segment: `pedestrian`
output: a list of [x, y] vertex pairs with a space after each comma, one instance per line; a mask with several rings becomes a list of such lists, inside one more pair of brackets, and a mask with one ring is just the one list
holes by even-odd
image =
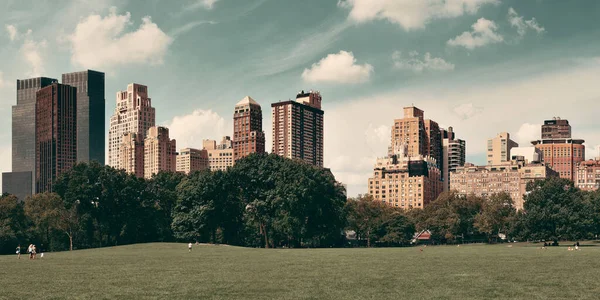
[[191, 241], [188, 245], [188, 249], [190, 253], [192, 249], [192, 244]]
[[36, 255], [37, 254], [36, 251], [37, 250], [35, 245], [32, 245], [32, 252], [33, 258], [35, 261]]
[[33, 246], [31, 243], [28, 247], [28, 250], [27, 250], [29, 257], [30, 260], [33, 259]]
[[18, 257], [19, 260], [21, 256], [21, 248], [19, 244], [18, 247], [16, 249], [16, 253]]

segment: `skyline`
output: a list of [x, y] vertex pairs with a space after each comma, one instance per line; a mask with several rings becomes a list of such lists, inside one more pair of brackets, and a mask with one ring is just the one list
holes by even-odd
[[[592, 109], [595, 100], [600, 100], [600, 90], [593, 87], [600, 79], [599, 27], [594, 25], [594, 17], [600, 13], [600, 4], [594, 1], [580, 1], [577, 5], [555, 1], [532, 1], [528, 2], [481, 0], [456, 1], [464, 6], [418, 6], [407, 12], [419, 18], [406, 18], [404, 6], [407, 2], [380, 1], [380, 7], [368, 7], [373, 4], [364, 0], [301, 3], [261, 0], [239, 5], [230, 0], [188, 1], [174, 6], [162, 1], [116, 3], [112, 1], [80, 1], [55, 5], [49, 1], [37, 3], [7, 1], [0, 13], [0, 102], [1, 126], [11, 128], [11, 106], [16, 104], [15, 80], [38, 76], [56, 78], [63, 73], [93, 69], [106, 73], [106, 110], [108, 115], [116, 107], [116, 94], [131, 82], [147, 85], [157, 113], [156, 124], [169, 127], [172, 138], [177, 140], [178, 148], [202, 148], [202, 139], [218, 140], [233, 133], [233, 107], [243, 96], [251, 96], [265, 109], [271, 104], [291, 98], [301, 89], [322, 91], [325, 129], [324, 165], [332, 170], [337, 179], [349, 187], [348, 196], [367, 192], [366, 183], [376, 158], [387, 153], [393, 120], [402, 117], [402, 108], [413, 104], [425, 111], [425, 118], [437, 121], [442, 128], [453, 127], [458, 138], [467, 140], [467, 162], [484, 165], [486, 140], [505, 130], [523, 147], [540, 137], [540, 124], [555, 116], [568, 119], [573, 127], [573, 137], [586, 139], [586, 159], [596, 157], [600, 136]], [[10, 130], [3, 130], [0, 146], [2, 172], [10, 171]], [[267, 151], [271, 152], [271, 114], [265, 110], [263, 122]], [[108, 141], [108, 121], [106, 117], [105, 134]], [[96, 32], [92, 41], [89, 32]], [[61, 14], [48, 13], [60, 10]]]

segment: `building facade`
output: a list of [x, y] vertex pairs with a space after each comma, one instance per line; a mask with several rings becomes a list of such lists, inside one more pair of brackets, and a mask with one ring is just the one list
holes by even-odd
[[[36, 148], [35, 138], [36, 132], [35, 124], [36, 118], [36, 92], [43, 88], [59, 81], [57, 79], [42, 77], [21, 80], [17, 80], [17, 101], [16, 105], [12, 106], [12, 172], [18, 174], [11, 174], [11, 172], [3, 173], [3, 192], [14, 194], [18, 193], [29, 197], [35, 190]], [[23, 193], [27, 190], [26, 186], [29, 186], [29, 193]], [[21, 173], [24, 172], [30, 172], [30, 176]]]
[[76, 163], [77, 157], [77, 113], [76, 88], [66, 85], [54, 83], [39, 90], [36, 94], [35, 132], [36, 148], [36, 175], [35, 179], [36, 185], [36, 193], [49, 192], [53, 192], [53, 185], [60, 174], [69, 170]]
[[324, 142], [323, 125], [324, 113], [321, 109], [321, 103], [322, 99], [320, 93], [311, 91], [306, 93], [302, 91], [297, 96], [295, 101], [291, 100], [272, 104], [272, 119], [273, 125], [272, 135], [273, 141], [272, 148], [272, 152], [278, 155], [292, 159], [299, 159], [316, 166], [323, 167], [323, 140]]
[[144, 177], [148, 179], [152, 178], [155, 175], [162, 171], [169, 172], [176, 172], [176, 159], [177, 155], [176, 148], [176, 140], [171, 140], [169, 137], [169, 130], [165, 127], [151, 127], [148, 132], [144, 140]]
[[130, 132], [124, 134], [119, 148], [119, 161], [118, 168], [126, 171], [127, 173], [132, 174], [139, 178], [144, 178], [144, 142], [141, 138], [137, 133]]
[[234, 160], [236, 161], [252, 153], [265, 153], [265, 138], [264, 133], [262, 130], [262, 110], [260, 105], [255, 100], [248, 96], [247, 96], [236, 104], [234, 114], [234, 127], [233, 142]]
[[542, 152], [543, 160], [545, 162], [559, 174], [561, 178], [567, 179], [576, 182], [577, 164], [585, 160], [585, 147], [583, 139], [575, 139], [571, 138], [571, 127], [567, 121], [559, 118], [552, 118], [554, 119], [544, 121], [541, 132], [542, 140], [532, 141], [533, 146]]
[[456, 139], [455, 134], [452, 127], [449, 127], [448, 130], [441, 129], [441, 133], [443, 142], [442, 144], [443, 160], [442, 164], [443, 166], [442, 171], [443, 183], [444, 191], [448, 191], [450, 184], [450, 173], [456, 171], [457, 166], [458, 167], [464, 166], [466, 159], [466, 142], [460, 139]]
[[83, 162], [96, 161], [103, 165], [105, 164], [105, 73], [88, 70], [86, 71], [62, 74], [62, 83], [78, 88], [77, 90], [77, 162]]
[[127, 90], [118, 92], [117, 95], [117, 105], [113, 115], [111, 116], [110, 123], [108, 147], [108, 165], [118, 169], [120, 158], [120, 145], [124, 134], [132, 132], [138, 134], [141, 140], [144, 140], [149, 129], [155, 126], [155, 109], [151, 105], [151, 98], [148, 97], [148, 89], [146, 86], [133, 83], [128, 85]]
[[404, 107], [404, 117], [401, 119], [396, 119], [392, 128], [391, 137], [391, 145], [398, 143], [407, 144], [407, 156], [411, 157], [422, 156], [427, 156], [433, 158], [440, 169], [443, 163], [442, 151], [442, 139], [439, 125], [434, 121], [428, 119], [424, 119], [424, 112], [416, 107], [411, 106], [409, 107]]
[[181, 149], [177, 155], [176, 170], [177, 171], [185, 174], [189, 174], [197, 171], [208, 170], [209, 166], [208, 151], [203, 149], [203, 150], [188, 148], [184, 148], [186, 149]]
[[369, 193], [375, 201], [381, 201], [392, 206], [408, 209], [416, 208], [421, 209], [439, 196], [443, 189], [441, 174], [434, 159], [429, 157], [417, 156], [412, 157], [407, 156], [408, 148], [406, 144], [397, 144], [389, 148], [392, 148], [391, 154], [386, 157], [377, 159], [374, 169], [373, 177], [368, 179], [368, 185]]
[[545, 179], [557, 175], [550, 167], [542, 163], [527, 164], [521, 157], [519, 160], [513, 160], [497, 165], [476, 166], [472, 164], [466, 164], [462, 167], [458, 167], [456, 171], [451, 173], [450, 185], [450, 189], [461, 195], [469, 195], [471, 194], [482, 197], [486, 197], [503, 192], [509, 194], [513, 201], [515, 207], [519, 210], [523, 208], [523, 197], [526, 192], [526, 187], [528, 183], [532, 181]]
[[230, 137], [225, 136], [218, 145], [215, 140], [203, 140], [203, 150], [206, 150], [208, 155], [208, 163], [210, 171], [225, 171], [234, 165], [232, 141]]
[[511, 161], [511, 149], [519, 146], [517, 143], [510, 139], [510, 134], [506, 132], [502, 132], [495, 137], [487, 141], [487, 165], [497, 165], [505, 163]]
[[589, 191], [593, 191], [597, 190], [600, 186], [600, 160], [597, 158], [593, 160], [588, 160], [580, 162], [577, 168], [575, 186], [583, 190]]
[[518, 157], [522, 157], [526, 163], [530, 163], [541, 162], [543, 161], [543, 154], [541, 150], [536, 148], [532, 146], [533, 147], [517, 147], [513, 148], [510, 150], [511, 156], [511, 160], [516, 160]]

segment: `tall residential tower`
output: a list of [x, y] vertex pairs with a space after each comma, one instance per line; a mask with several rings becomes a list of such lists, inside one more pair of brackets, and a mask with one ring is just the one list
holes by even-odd
[[265, 136], [262, 130], [262, 110], [260, 105], [255, 100], [248, 96], [247, 96], [236, 104], [234, 114], [234, 129], [233, 142], [234, 160], [236, 161], [252, 153], [265, 153]]

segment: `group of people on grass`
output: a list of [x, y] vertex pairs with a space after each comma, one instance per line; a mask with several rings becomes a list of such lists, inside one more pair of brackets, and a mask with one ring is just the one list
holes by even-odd
[[[36, 259], [37, 255], [37, 248], [34, 244], [30, 244], [27, 249], [27, 252], [29, 256], [29, 259], [32, 260]], [[21, 257], [21, 247], [19, 244], [16, 249], [16, 253], [19, 260]], [[41, 258], [43, 258], [44, 253], [41, 253]]]

